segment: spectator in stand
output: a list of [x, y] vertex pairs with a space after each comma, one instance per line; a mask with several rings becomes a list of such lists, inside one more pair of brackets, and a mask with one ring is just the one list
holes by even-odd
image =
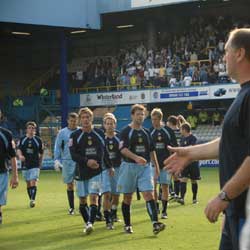
[[213, 71], [215, 72], [216, 76], [217, 77], [218, 77], [219, 71], [219, 66], [218, 62], [215, 62], [213, 66]]
[[200, 73], [197, 66], [196, 68], [195, 66], [194, 71], [192, 77], [192, 81], [195, 82], [200, 82]]
[[130, 85], [132, 90], [136, 90], [137, 88], [137, 77], [134, 73], [130, 78]]
[[167, 77], [168, 83], [172, 77], [173, 69], [171, 64], [170, 63], [167, 65], [166, 72]]
[[[241, 25], [246, 23], [243, 21], [235, 21], [229, 18], [217, 19], [206, 17], [205, 18], [197, 17], [190, 19], [189, 25], [190, 29], [188, 33], [187, 32], [170, 34], [168, 31], [162, 32], [159, 38], [162, 43], [166, 41], [166, 47], [158, 50], [154, 50], [150, 48], [146, 49], [142, 42], [137, 46], [122, 48], [117, 56], [108, 58], [106, 57], [89, 60], [80, 63], [84, 66], [74, 72], [76, 72], [80, 70], [84, 72], [84, 81], [88, 81], [97, 85], [104, 83], [112, 84], [112, 74], [114, 74], [116, 79], [120, 79], [124, 72], [127, 72], [130, 78], [133, 74], [137, 75], [138, 81], [143, 83], [143, 87], [148, 84], [165, 86], [165, 76], [168, 83], [172, 75], [179, 81], [182, 81], [188, 75], [192, 77], [195, 82], [198, 78], [202, 82], [207, 82], [211, 83], [218, 82], [229, 82], [225, 79], [217, 79], [225, 70], [225, 66], [221, 59], [223, 53], [225, 41], [224, 42], [225, 33], [235, 25]], [[211, 72], [209, 67], [203, 69], [203, 65], [197, 66], [193, 65], [189, 65], [190, 61], [204, 60], [210, 60]], [[187, 75], [185, 73], [187, 70]]]
[[125, 89], [126, 87], [126, 72], [124, 75], [123, 73], [120, 77], [120, 83], [121, 89]]
[[160, 85], [163, 86], [165, 85], [165, 79], [166, 73], [166, 69], [163, 64], [162, 64], [159, 70], [159, 75]]
[[126, 72], [125, 75], [126, 79], [126, 83], [127, 89], [130, 85], [130, 77]]
[[209, 119], [208, 114], [203, 108], [199, 113], [198, 118], [199, 116], [199, 123], [202, 124], [207, 124], [208, 122], [208, 117]]
[[154, 67], [153, 66], [148, 69], [149, 74], [149, 78], [150, 84], [153, 84], [154, 86]]
[[225, 44], [221, 39], [218, 44], [218, 47], [220, 54], [223, 54], [224, 50], [224, 46]]
[[209, 69], [208, 72], [208, 83], [215, 83], [217, 81], [217, 77], [215, 73], [212, 69]]
[[216, 110], [212, 115], [212, 122], [214, 126], [220, 125], [221, 121], [221, 116], [218, 110], [216, 108]]
[[190, 57], [190, 61], [197, 61], [198, 59], [198, 57], [195, 51], [193, 51]]
[[148, 86], [150, 82], [149, 72], [146, 68], [144, 71], [144, 86], [147, 85]]
[[221, 73], [226, 73], [226, 68], [225, 64], [221, 58], [220, 57], [218, 64], [219, 75]]
[[173, 76], [172, 76], [169, 81], [169, 86], [172, 88], [178, 86], [177, 81], [177, 79]]
[[191, 86], [192, 82], [192, 77], [188, 75], [186, 75], [183, 80], [183, 84], [186, 88], [187, 87]]
[[205, 65], [202, 65], [199, 72], [199, 76], [201, 83], [205, 84], [208, 83], [208, 73]]

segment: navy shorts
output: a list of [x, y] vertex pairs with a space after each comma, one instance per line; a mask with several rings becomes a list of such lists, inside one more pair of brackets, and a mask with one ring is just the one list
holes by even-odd
[[181, 178], [190, 178], [192, 180], [199, 180], [201, 179], [200, 175], [200, 171], [199, 167], [198, 162], [194, 162], [192, 163], [185, 168], [181, 173]]

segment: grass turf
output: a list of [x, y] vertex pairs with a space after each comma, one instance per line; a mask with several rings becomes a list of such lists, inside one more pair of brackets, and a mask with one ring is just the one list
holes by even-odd
[[[105, 222], [96, 222], [94, 226], [95, 230], [92, 234], [87, 236], [82, 233], [83, 226], [83, 222], [78, 210], [78, 205], [76, 205], [76, 214], [72, 216], [67, 215], [67, 210], [68, 206], [67, 201], [66, 189], [61, 180], [61, 175], [53, 171], [41, 171], [40, 180], [38, 186], [37, 203], [35, 208], [29, 208], [29, 203], [25, 184], [21, 176], [18, 189], [14, 190], [9, 190], [7, 206], [3, 208], [3, 223], [0, 227], [0, 250], [76, 250], [80, 249], [93, 250], [133, 250], [137, 249], [148, 250], [185, 250], [190, 249], [194, 250], [217, 249], [219, 244], [221, 219], [215, 224], [210, 224], [206, 219], [203, 212], [208, 200], [218, 193], [219, 189], [218, 178], [218, 170], [201, 168], [202, 179], [199, 183], [198, 199], [199, 203], [195, 205], [192, 204], [191, 185], [189, 181], [187, 188], [186, 202], [184, 206], [171, 201], [168, 210], [169, 219], [163, 220], [167, 225], [166, 230], [155, 237], [152, 232], [152, 226], [146, 211], [145, 202], [134, 200], [132, 207], [132, 221], [134, 234], [128, 235], [123, 233], [123, 222], [115, 223], [115, 230], [109, 231], [105, 228]], [[122, 218], [120, 205], [118, 215]], [[78, 204], [77, 198], [74, 204]]]

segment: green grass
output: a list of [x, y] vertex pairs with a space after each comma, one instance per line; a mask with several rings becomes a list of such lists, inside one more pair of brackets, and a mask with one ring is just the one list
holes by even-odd
[[[78, 213], [73, 216], [67, 215], [67, 201], [65, 187], [62, 183], [60, 174], [52, 171], [42, 171], [38, 187], [37, 206], [33, 209], [29, 209], [25, 183], [20, 177], [20, 184], [17, 190], [9, 190], [8, 197], [8, 205], [3, 208], [4, 222], [0, 227], [0, 250], [72, 250], [84, 249], [91, 250], [134, 250], [138, 249], [147, 250], [182, 250], [191, 249], [193, 250], [218, 249], [220, 234], [220, 227], [221, 221], [215, 224], [210, 224], [206, 219], [203, 212], [208, 200], [216, 194], [219, 190], [217, 169], [206, 169], [202, 168], [202, 179], [199, 186], [199, 204], [192, 206], [191, 199], [191, 185], [188, 183], [186, 203], [184, 207], [176, 203], [170, 203], [168, 209], [169, 219], [165, 220], [167, 226], [166, 230], [157, 236], [153, 236], [152, 231], [152, 227], [147, 214], [144, 202], [134, 200], [132, 208], [132, 219], [134, 234], [130, 235], [123, 234], [123, 223], [115, 223], [116, 228], [112, 231], [106, 230], [104, 222], [96, 222], [94, 233], [88, 236], [82, 234], [83, 224], [82, 219]], [[119, 209], [120, 218], [121, 213]]]

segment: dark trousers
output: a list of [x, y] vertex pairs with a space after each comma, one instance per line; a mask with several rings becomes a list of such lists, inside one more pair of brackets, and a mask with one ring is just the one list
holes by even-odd
[[239, 236], [245, 221], [245, 219], [244, 218], [240, 218], [233, 216], [227, 216], [226, 214], [224, 227], [223, 229], [220, 244], [219, 250], [239, 250]]

